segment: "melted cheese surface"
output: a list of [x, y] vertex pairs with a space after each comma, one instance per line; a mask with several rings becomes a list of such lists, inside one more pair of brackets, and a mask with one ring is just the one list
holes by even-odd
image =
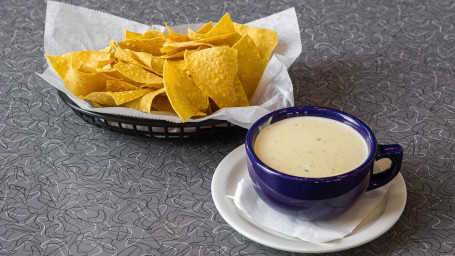
[[254, 146], [255, 153], [264, 163], [278, 171], [295, 176], [304, 177], [327, 177], [339, 175], [350, 171], [358, 167], [366, 160], [368, 153], [367, 144], [360, 134], [352, 128], [345, 124], [328, 118], [306, 116], [289, 118], [272, 124], [266, 127], [259, 133]]

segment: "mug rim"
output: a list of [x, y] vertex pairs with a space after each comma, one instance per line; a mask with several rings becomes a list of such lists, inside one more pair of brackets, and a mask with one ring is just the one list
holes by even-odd
[[[247, 154], [247, 157], [258, 165], [264, 170], [270, 174], [294, 181], [309, 183], [323, 183], [336, 181], [346, 177], [357, 175], [360, 171], [364, 169], [375, 160], [375, 156], [377, 152], [377, 143], [374, 134], [368, 125], [359, 119], [345, 112], [328, 107], [314, 106], [294, 106], [275, 110], [265, 115], [256, 121], [248, 130], [245, 141], [245, 146]], [[253, 149], [252, 141], [253, 131], [256, 131], [260, 125], [261, 125], [276, 114], [282, 111], [304, 112], [306, 110], [322, 110], [320, 109], [334, 112], [340, 114], [344, 117], [350, 118], [352, 120], [347, 120], [349, 123], [357, 123], [361, 125], [363, 129], [365, 129], [368, 135], [371, 139], [371, 149], [367, 157], [360, 166], [348, 172], [334, 176], [320, 177], [306, 177], [296, 176], [284, 173], [269, 166], [259, 159]], [[295, 115], [293, 116], [288, 116], [282, 120], [299, 116]], [[361, 135], [365, 142], [369, 144], [363, 135]], [[321, 117], [324, 118], [332, 119], [328, 117]], [[307, 115], [311, 117], [316, 115]], [[355, 128], [351, 127], [358, 132]]]

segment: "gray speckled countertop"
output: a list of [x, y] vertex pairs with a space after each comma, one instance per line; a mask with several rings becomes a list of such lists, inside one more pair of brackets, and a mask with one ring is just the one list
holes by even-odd
[[[269, 248], [248, 239], [230, 227], [219, 214], [211, 198], [210, 187], [214, 170], [224, 157], [243, 142], [245, 131], [236, 132], [227, 137], [182, 141], [167, 141], [138, 138], [106, 131], [83, 122], [58, 96], [56, 90], [37, 76], [47, 67], [43, 54], [43, 36], [46, 2], [39, 0], [6, 1], [0, 6], [0, 255], [287, 255], [291, 253]], [[454, 255], [455, 251], [455, 26], [455, 1], [211, 1], [207, 3], [200, 1], [103, 1], [88, 0], [68, 2], [148, 24], [177, 24], [215, 20], [228, 11], [235, 21], [243, 23], [292, 7], [296, 7], [304, 51], [289, 70], [294, 85], [295, 105], [320, 105], [343, 110], [358, 117], [370, 125], [381, 143], [400, 143], [404, 149], [402, 173], [406, 182], [408, 199], [403, 215], [389, 231], [372, 242], [336, 254], [344, 255]]]

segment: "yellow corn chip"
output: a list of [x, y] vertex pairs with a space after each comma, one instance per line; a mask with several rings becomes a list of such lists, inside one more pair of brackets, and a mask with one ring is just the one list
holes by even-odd
[[101, 52], [110, 53], [112, 49], [112, 47], [110, 46], [108, 46], [98, 51]]
[[209, 22], [204, 25], [198, 30], [195, 32], [202, 34], [204, 34], [210, 31], [213, 27], [213, 22], [211, 21]]
[[99, 104], [106, 106], [118, 106], [136, 99], [152, 91], [149, 89], [139, 89], [137, 90], [117, 92], [93, 92], [89, 94], [84, 97], [85, 100], [93, 101]]
[[190, 29], [188, 31], [188, 35], [189, 39], [194, 40], [198, 40], [205, 39], [210, 37], [223, 35], [226, 34], [234, 33], [235, 31], [232, 20], [229, 14], [230, 13], [226, 13], [213, 28], [209, 31], [205, 33], [201, 33], [195, 32]]
[[262, 64], [258, 49], [252, 40], [247, 34], [232, 47], [238, 51], [238, 67], [237, 75], [243, 87], [248, 99], [251, 99], [252, 95], [253, 95], [262, 76]]
[[182, 59], [183, 60], [178, 60], [173, 62], [179, 69], [183, 71], [187, 70], [187, 68], [184, 60]]
[[125, 39], [152, 39], [158, 37], [162, 37], [162, 32], [158, 30], [153, 30], [147, 31], [143, 34], [134, 32], [127, 30], [125, 30]]
[[168, 33], [169, 34], [163, 34], [163, 36], [164, 38], [169, 39], [173, 41], [180, 42], [188, 41], [189, 39], [187, 35], [180, 34], [174, 31], [168, 26], [166, 22], [165, 21], [165, 25], [167, 29]]
[[100, 50], [100, 52], [102, 52], [109, 53], [112, 59], [114, 57], [113, 53], [118, 46], [114, 40], [110, 40], [109, 44], [110, 45], [105, 48]]
[[166, 41], [166, 39], [159, 37], [155, 37], [157, 38], [147, 39], [129, 39], [121, 41], [118, 42], [118, 44], [121, 48], [126, 49], [127, 49], [138, 52], [144, 52], [149, 53], [153, 55], [158, 56], [162, 55], [160, 49], [162, 46]]
[[106, 60], [98, 61], [96, 69], [97, 68], [101, 68], [102, 70], [106, 70], [113, 67], [111, 66], [117, 62], [117, 60], [115, 59], [110, 59]]
[[215, 45], [225, 45], [232, 46], [242, 37], [239, 33], [235, 32], [234, 33], [224, 34], [223, 35], [215, 36], [203, 39], [194, 42], [198, 42], [205, 43]]
[[157, 95], [153, 101], [152, 106], [152, 108], [158, 111], [170, 112], [171, 113], [176, 113], [171, 104], [166, 94], [159, 94], [161, 95]]
[[115, 50], [115, 56], [119, 61], [127, 63], [134, 64], [150, 71], [154, 72], [155, 74], [162, 75], [163, 65], [164, 67], [164, 62], [163, 58], [158, 57], [148, 53], [142, 52], [137, 52], [127, 49], [123, 49], [120, 47]]
[[174, 54], [181, 51], [197, 49], [197, 48], [207, 46], [205, 47], [210, 47], [214, 46], [208, 43], [192, 41], [184, 42], [177, 42], [169, 41], [165, 43], [161, 49], [162, 54], [163, 53], [170, 54]]
[[96, 102], [92, 101], [90, 101], [90, 102], [94, 108], [101, 108], [106, 107]]
[[164, 59], [161, 58], [147, 53], [137, 52], [132, 52], [132, 53], [140, 62], [144, 64], [146, 68], [159, 75], [162, 76], [162, 74], [164, 66]]
[[237, 94], [234, 88], [234, 79], [236, 75], [238, 67], [237, 60], [237, 50], [226, 47], [217, 47], [196, 51], [186, 51], [184, 57], [186, 66], [190, 73], [196, 86], [206, 95], [210, 97], [220, 108], [227, 107], [234, 107], [238, 105]]
[[133, 55], [129, 49], [124, 49], [120, 47], [118, 47], [115, 51], [114, 57], [119, 61], [125, 63], [129, 63], [137, 65], [144, 65], [143, 63], [139, 62], [135, 56]]
[[184, 55], [184, 51], [180, 51], [175, 53], [169, 54], [165, 54], [161, 56], [160, 57], [160, 58], [165, 59], [172, 60], [183, 59]]
[[144, 35], [141, 33], [134, 32], [127, 30], [125, 30], [125, 38], [126, 40], [131, 39], [144, 39]]
[[237, 105], [238, 106], [240, 107], [249, 106], [249, 101], [243, 87], [241, 82], [237, 76], [236, 76], [234, 80], [234, 89], [235, 89], [238, 102]]
[[166, 89], [162, 88], [155, 91], [150, 92], [146, 94], [141, 97], [129, 102], [125, 103], [123, 106], [135, 109], [143, 112], [150, 113], [151, 111], [152, 104], [156, 96], [160, 94], [165, 93], [165, 90]]
[[163, 37], [163, 35], [164, 33], [158, 30], [149, 30], [144, 33], [144, 37], [148, 39], [149, 38]]
[[193, 116], [196, 120], [196, 118], [201, 118], [207, 116], [207, 113], [200, 111], [199, 111]]
[[120, 80], [140, 87], [141, 83], [134, 81], [125, 76], [116, 69], [113, 66], [112, 68], [106, 69], [96, 69], [97, 74], [98, 73], [101, 73], [108, 77], [107, 78], [107, 79], [114, 80]]
[[257, 47], [261, 58], [262, 65], [262, 69], [265, 69], [270, 59], [271, 54], [278, 42], [277, 33], [276, 31], [249, 26], [237, 23], [234, 23], [235, 31], [241, 34], [242, 36], [249, 35]]
[[82, 72], [75, 69], [71, 68], [67, 71], [63, 80], [66, 88], [73, 94], [78, 97], [83, 97], [90, 93], [98, 91], [104, 91], [106, 86], [106, 81], [111, 78], [102, 73], [98, 73], [94, 72], [90, 73]]
[[163, 81], [162, 77], [147, 71], [140, 67], [133, 64], [131, 64], [119, 62], [113, 66], [117, 70], [123, 75], [128, 78], [138, 83], [147, 84], [153, 86], [155, 86], [155, 88], [162, 88], [163, 86]]
[[206, 109], [208, 105], [208, 99], [198, 87], [194, 85], [193, 81], [191, 79], [184, 71], [180, 70], [175, 62], [167, 60], [165, 63], [163, 75], [166, 93], [173, 108], [180, 118], [184, 122], [200, 111]]
[[106, 91], [115, 92], [137, 90], [141, 88], [137, 86], [127, 82], [119, 80], [107, 80], [106, 85]]
[[[181, 51], [171, 54], [166, 54], [159, 57], [165, 59], [174, 60], [183, 59], [184, 57], [184, 50], [181, 50]], [[202, 45], [195, 49], [196, 51], [199, 50], [210, 48], [210, 46], [208, 45]]]
[[98, 62], [107, 60], [111, 59], [109, 53], [96, 51], [80, 51], [76, 52], [73, 52], [62, 55], [52, 55], [54, 56], [45, 55], [46, 58], [60, 77], [60, 78], [64, 79], [69, 69], [78, 69], [82, 65], [89, 67], [93, 67], [93, 69], [98, 68]]

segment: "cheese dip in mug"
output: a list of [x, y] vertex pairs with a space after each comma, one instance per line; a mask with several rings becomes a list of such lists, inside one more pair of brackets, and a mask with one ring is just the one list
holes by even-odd
[[274, 123], [264, 128], [259, 134], [254, 145], [254, 151], [260, 160], [277, 171], [291, 175], [301, 177], [315, 178], [335, 176], [351, 171], [358, 167], [367, 159], [368, 151], [366, 142], [359, 133], [347, 125], [332, 119], [312, 116], [303, 116], [299, 117], [288, 118]]

